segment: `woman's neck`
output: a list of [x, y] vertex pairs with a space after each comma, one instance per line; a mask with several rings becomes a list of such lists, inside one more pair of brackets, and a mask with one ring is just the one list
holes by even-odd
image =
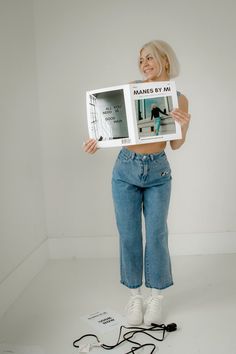
[[162, 74], [158, 77], [153, 78], [144, 80], [144, 82], [149, 82], [164, 81], [168, 81], [170, 80], [169, 76], [165, 73]]

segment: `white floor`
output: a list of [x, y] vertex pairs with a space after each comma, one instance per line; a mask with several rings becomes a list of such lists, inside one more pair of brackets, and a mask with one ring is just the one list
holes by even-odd
[[[75, 339], [89, 332], [94, 333], [93, 329], [82, 320], [81, 316], [106, 308], [110, 308], [122, 315], [129, 293], [125, 287], [119, 284], [119, 272], [118, 259], [107, 259], [99, 260], [93, 259], [91, 260], [68, 260], [50, 261], [40, 274], [33, 280], [14, 304], [0, 321], [0, 343], [7, 343], [28, 346], [39, 346], [45, 354], [70, 354], [79, 353], [78, 349], [73, 348], [72, 343]], [[186, 354], [236, 354], [236, 278], [235, 274], [236, 266], [236, 254], [228, 255], [193, 256], [180, 256], [172, 258], [173, 272], [175, 282], [174, 286], [164, 291], [165, 299], [165, 323], [176, 322], [179, 330], [169, 334], [163, 342], [156, 343], [159, 348], [158, 353], [167, 354], [173, 353]], [[118, 327], [108, 333], [95, 332], [105, 344], [112, 344], [116, 341], [118, 334]], [[122, 354], [128, 352], [129, 346], [125, 346], [109, 351], [109, 353]], [[108, 351], [94, 348], [91, 353], [108, 353]], [[145, 350], [139, 352], [150, 354], [150, 350]]]

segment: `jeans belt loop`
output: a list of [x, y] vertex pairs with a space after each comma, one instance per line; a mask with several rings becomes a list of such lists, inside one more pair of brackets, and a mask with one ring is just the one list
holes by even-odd
[[152, 161], [154, 160], [154, 156], [151, 154], [150, 153], [150, 157]]

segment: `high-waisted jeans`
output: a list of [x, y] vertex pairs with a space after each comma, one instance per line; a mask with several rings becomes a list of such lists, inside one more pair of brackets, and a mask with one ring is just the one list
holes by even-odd
[[[145, 275], [145, 285], [150, 288], [163, 289], [173, 285], [170, 256], [168, 245], [168, 236], [167, 219], [171, 189], [171, 171], [170, 166], [164, 151], [153, 154], [138, 154], [131, 151], [126, 148], [122, 148], [118, 156], [113, 169], [112, 178], [112, 191], [117, 225], [120, 237], [120, 267], [121, 283], [130, 288], [136, 288], [141, 286], [143, 281], [143, 267]], [[142, 210], [145, 220], [145, 232], [146, 236], [145, 251], [143, 254], [142, 219]]]

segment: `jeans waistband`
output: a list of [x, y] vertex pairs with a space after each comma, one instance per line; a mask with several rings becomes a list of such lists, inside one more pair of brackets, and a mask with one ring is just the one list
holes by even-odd
[[140, 160], [156, 160], [165, 155], [165, 151], [163, 149], [161, 152], [148, 154], [140, 154], [132, 151], [124, 147], [123, 146], [119, 154], [121, 154], [127, 158], [135, 159]]

